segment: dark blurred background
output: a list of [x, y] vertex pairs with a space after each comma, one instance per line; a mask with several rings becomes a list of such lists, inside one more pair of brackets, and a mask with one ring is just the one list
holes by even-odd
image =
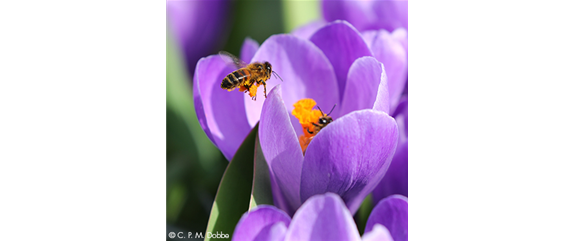
[[198, 59], [223, 50], [239, 56], [241, 46], [247, 36], [262, 44], [270, 35], [289, 32], [300, 25], [319, 18], [319, 3], [315, 1], [244, 0], [234, 1], [167, 1], [167, 57], [166, 90], [167, 174], [167, 203], [166, 212], [167, 232], [205, 232], [212, 204], [220, 181], [228, 162], [208, 138], [198, 123], [193, 104], [192, 77]]

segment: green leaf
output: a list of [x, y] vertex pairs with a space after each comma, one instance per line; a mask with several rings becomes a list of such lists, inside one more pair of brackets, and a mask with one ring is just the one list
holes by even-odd
[[256, 143], [255, 164], [254, 171], [253, 184], [252, 188], [250, 205], [249, 210], [250, 210], [257, 206], [262, 204], [266, 204], [273, 205], [273, 199], [268, 166], [263, 154], [262, 151], [259, 140], [258, 136], [257, 134]]
[[373, 203], [372, 194], [369, 194], [364, 200], [361, 205], [358, 211], [355, 215], [354, 218], [357, 225], [359, 231], [362, 236], [369, 217], [373, 208]]
[[228, 234], [230, 239], [234, 231], [236, 225], [243, 214], [249, 209], [252, 186], [254, 163], [255, 142], [258, 129], [258, 123], [243, 142], [237, 151], [235, 155], [229, 164], [221, 180], [211, 212], [206, 232], [205, 240], [211, 240], [207, 237], [207, 233], [218, 233]]

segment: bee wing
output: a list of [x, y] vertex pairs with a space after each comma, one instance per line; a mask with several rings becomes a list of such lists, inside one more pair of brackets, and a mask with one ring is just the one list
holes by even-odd
[[228, 52], [224, 51], [220, 51], [219, 54], [222, 59], [227, 63], [234, 66], [235, 67], [239, 68], [243, 68], [247, 66], [248, 64], [244, 62], [240, 59], [234, 55]]

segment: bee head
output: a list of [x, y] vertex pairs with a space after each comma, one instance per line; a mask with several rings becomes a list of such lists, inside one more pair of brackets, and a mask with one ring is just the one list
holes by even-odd
[[328, 116], [329, 115], [325, 115], [321, 117], [320, 116], [318, 123], [319, 121], [319, 124], [324, 126], [325, 125], [329, 124], [329, 123], [333, 122], [333, 121], [332, 117]]
[[270, 76], [272, 72], [272, 67], [270, 63], [269, 62], [265, 62], [263, 66], [264, 66], [264, 70], [267, 74], [268, 75]]
[[332, 117], [329, 116], [333, 110], [336, 105], [335, 105], [328, 114], [326, 114], [321, 110], [319, 106], [316, 107], [321, 111], [322, 115], [319, 119], [318, 122], [319, 125], [324, 126], [332, 122], [334, 122], [333, 121]]

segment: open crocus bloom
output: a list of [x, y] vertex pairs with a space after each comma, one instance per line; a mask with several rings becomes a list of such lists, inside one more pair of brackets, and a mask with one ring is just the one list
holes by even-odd
[[[277, 241], [298, 240], [361, 240], [359, 232], [350, 212], [346, 207], [339, 196], [332, 193], [328, 193], [320, 195], [316, 195], [307, 200], [297, 211], [292, 219], [284, 212], [272, 206], [264, 205], [259, 206], [250, 212], [244, 214], [236, 226], [232, 240], [273, 240]], [[387, 198], [378, 203], [370, 214], [362, 240], [401, 241], [408, 241], [408, 202], [406, 198], [398, 194]]]

